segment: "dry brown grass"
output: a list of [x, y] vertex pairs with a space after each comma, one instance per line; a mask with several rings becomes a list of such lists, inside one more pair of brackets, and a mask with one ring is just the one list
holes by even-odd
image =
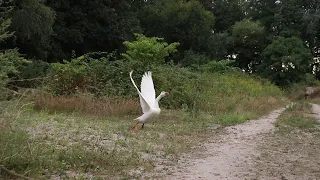
[[237, 107], [236, 112], [242, 113], [243, 112], [249, 112], [253, 113], [257, 116], [260, 116], [265, 114], [269, 112], [274, 109], [284, 106], [288, 102], [281, 98], [282, 99], [278, 99], [274, 97], [266, 96], [268, 97], [251, 97], [244, 101]]
[[101, 97], [97, 98], [89, 95], [84, 95], [73, 97], [68, 97], [54, 96], [47, 94], [42, 93], [42, 94], [36, 96], [34, 102], [35, 100], [35, 109], [38, 110], [43, 110], [43, 109], [51, 111], [63, 111], [72, 112], [74, 111], [86, 114], [101, 116], [118, 116], [132, 114], [136, 114], [140, 112], [140, 108], [139, 101], [130, 98], [120, 97]]

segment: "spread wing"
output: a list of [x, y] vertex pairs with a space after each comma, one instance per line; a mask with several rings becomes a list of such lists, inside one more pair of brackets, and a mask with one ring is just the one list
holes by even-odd
[[153, 82], [152, 77], [152, 73], [149, 71], [143, 75], [141, 83], [141, 92], [146, 101], [149, 105], [153, 106], [155, 102], [155, 91]]
[[[133, 70], [132, 72], [131, 70], [130, 74], [130, 78], [134, 86], [138, 92], [140, 98], [140, 102], [142, 109], [143, 113], [145, 113], [149, 111], [150, 109], [150, 105], [147, 100], [144, 96], [140, 91], [136, 85], [132, 77]], [[143, 82], [143, 77], [142, 80]]]

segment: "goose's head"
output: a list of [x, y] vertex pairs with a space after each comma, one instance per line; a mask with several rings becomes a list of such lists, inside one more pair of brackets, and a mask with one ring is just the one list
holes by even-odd
[[163, 91], [159, 94], [163, 97], [169, 95], [169, 93], [164, 91]]

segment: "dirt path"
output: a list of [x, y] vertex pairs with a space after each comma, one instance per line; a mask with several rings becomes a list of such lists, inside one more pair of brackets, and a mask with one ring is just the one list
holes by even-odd
[[320, 106], [317, 104], [312, 104], [312, 108], [313, 112], [314, 113], [316, 118], [320, 121]]
[[[301, 130], [297, 129], [288, 131], [278, 131], [265, 137], [258, 147], [261, 153], [260, 157], [255, 160], [256, 166], [252, 174], [252, 179], [265, 179], [276, 180], [280, 179], [285, 180], [319, 180], [320, 178], [320, 132], [319, 127], [315, 129]], [[312, 104], [313, 113], [309, 116], [315, 116], [320, 122], [320, 106], [316, 104]]]
[[187, 156], [182, 159], [177, 167], [173, 170], [172, 174], [167, 176], [165, 179], [208, 179], [212, 180], [217, 179], [230, 179], [234, 180], [239, 179], [245, 179], [251, 177], [256, 164], [255, 159], [260, 156], [260, 152], [257, 148], [258, 144], [264, 137], [268, 133], [274, 130], [274, 123], [276, 119], [285, 108], [280, 109], [272, 112], [268, 115], [257, 120], [252, 120], [242, 124], [226, 128], [224, 133], [220, 134], [218, 138], [219, 140], [211, 143], [203, 144], [207, 151], [199, 153], [206, 156], [204, 158], [200, 158], [196, 154]]

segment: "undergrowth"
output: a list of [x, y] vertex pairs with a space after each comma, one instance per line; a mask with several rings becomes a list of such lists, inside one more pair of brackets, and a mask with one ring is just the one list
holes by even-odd
[[[268, 82], [236, 71], [219, 73], [207, 71], [197, 72], [168, 65], [156, 67], [152, 69], [156, 92], [167, 91], [171, 93], [160, 101], [160, 106], [162, 110], [160, 117], [146, 124], [143, 130], [139, 127], [135, 134], [128, 129], [136, 122], [132, 120], [141, 114], [139, 98], [129, 79], [129, 68], [120, 63], [105, 61], [108, 70], [113, 71], [109, 74], [104, 74], [102, 65], [95, 68], [89, 64], [80, 64], [83, 57], [65, 67], [60, 64], [55, 72], [62, 73], [56, 77], [51, 68], [51, 76], [47, 88], [55, 91], [44, 93], [40, 91], [27, 101], [0, 101], [1, 134], [0, 165], [25, 176], [43, 179], [56, 178], [81, 178], [88, 179], [92, 177], [101, 178], [117, 177], [131, 179], [153, 177], [155, 167], [167, 168], [174, 164], [182, 153], [190, 152], [191, 148], [214, 135], [217, 128], [242, 123], [250, 119], [256, 118], [270, 111], [283, 105], [286, 101], [280, 89]], [[14, 178], [14, 174], [4, 171], [0, 171], [1, 178], [7, 179]], [[136, 70], [133, 77], [139, 85], [143, 70]], [[92, 61], [96, 66], [98, 61]], [[112, 70], [113, 66], [119, 69]], [[90, 78], [86, 78], [89, 72]]]

